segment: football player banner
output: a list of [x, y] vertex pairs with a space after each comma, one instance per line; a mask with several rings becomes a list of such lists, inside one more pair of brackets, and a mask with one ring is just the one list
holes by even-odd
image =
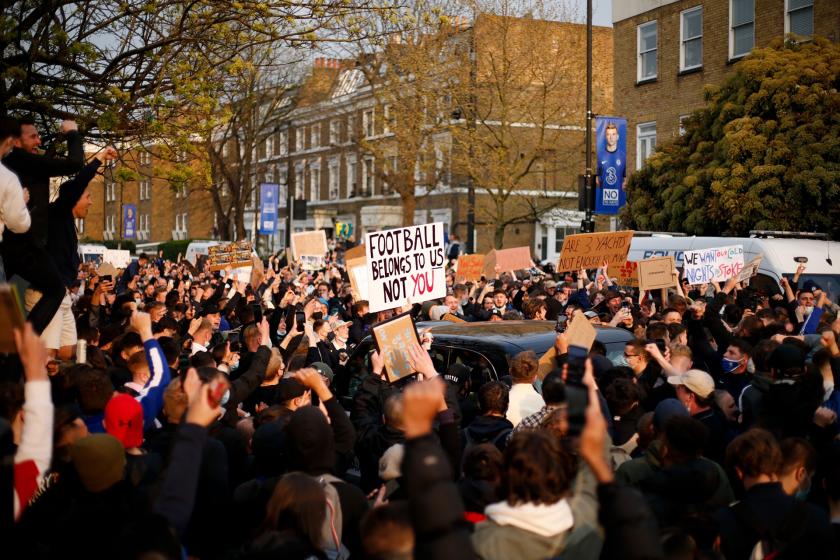
[[595, 183], [595, 214], [602, 214], [615, 215], [626, 202], [625, 188], [626, 180], [626, 153], [627, 123], [625, 118], [603, 116], [596, 118], [596, 149], [597, 163]]

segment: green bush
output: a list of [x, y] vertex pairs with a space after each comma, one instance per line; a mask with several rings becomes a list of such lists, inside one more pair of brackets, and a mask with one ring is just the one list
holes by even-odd
[[163, 252], [164, 259], [175, 260], [180, 252], [183, 259], [185, 257], [187, 248], [189, 244], [192, 240], [188, 239], [189, 240], [173, 240], [164, 242], [158, 245], [158, 250]]

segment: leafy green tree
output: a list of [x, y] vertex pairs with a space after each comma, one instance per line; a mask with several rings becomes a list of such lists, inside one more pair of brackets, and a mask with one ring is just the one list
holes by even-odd
[[706, 88], [706, 107], [694, 113], [685, 123], [686, 135], [658, 149], [628, 182], [628, 204], [622, 218], [631, 228], [713, 235], [726, 234], [743, 235], [752, 229], [818, 231], [840, 236], [840, 45], [817, 37], [808, 43], [775, 42], [766, 48], [758, 49], [738, 64], [734, 73], [720, 86]]

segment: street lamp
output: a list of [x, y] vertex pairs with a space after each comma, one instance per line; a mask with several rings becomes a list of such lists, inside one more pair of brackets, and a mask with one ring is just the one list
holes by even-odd
[[586, 54], [587, 62], [586, 85], [586, 119], [585, 140], [586, 166], [584, 178], [585, 182], [585, 217], [581, 225], [581, 232], [594, 232], [595, 226], [593, 217], [592, 198], [593, 183], [592, 168], [592, 120], [593, 116], [592, 107], [592, 0], [587, 0], [586, 33]]

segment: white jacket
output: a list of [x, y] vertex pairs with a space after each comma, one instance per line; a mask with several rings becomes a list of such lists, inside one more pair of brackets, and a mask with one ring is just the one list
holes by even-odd
[[509, 404], [506, 416], [515, 428], [521, 421], [521, 420], [542, 409], [545, 405], [543, 398], [535, 389], [532, 384], [526, 383], [514, 383], [509, 394]]
[[29, 230], [31, 223], [30, 215], [23, 198], [23, 189], [17, 175], [0, 162], [0, 240], [2, 240], [2, 233], [6, 227], [14, 233], [23, 233]]

